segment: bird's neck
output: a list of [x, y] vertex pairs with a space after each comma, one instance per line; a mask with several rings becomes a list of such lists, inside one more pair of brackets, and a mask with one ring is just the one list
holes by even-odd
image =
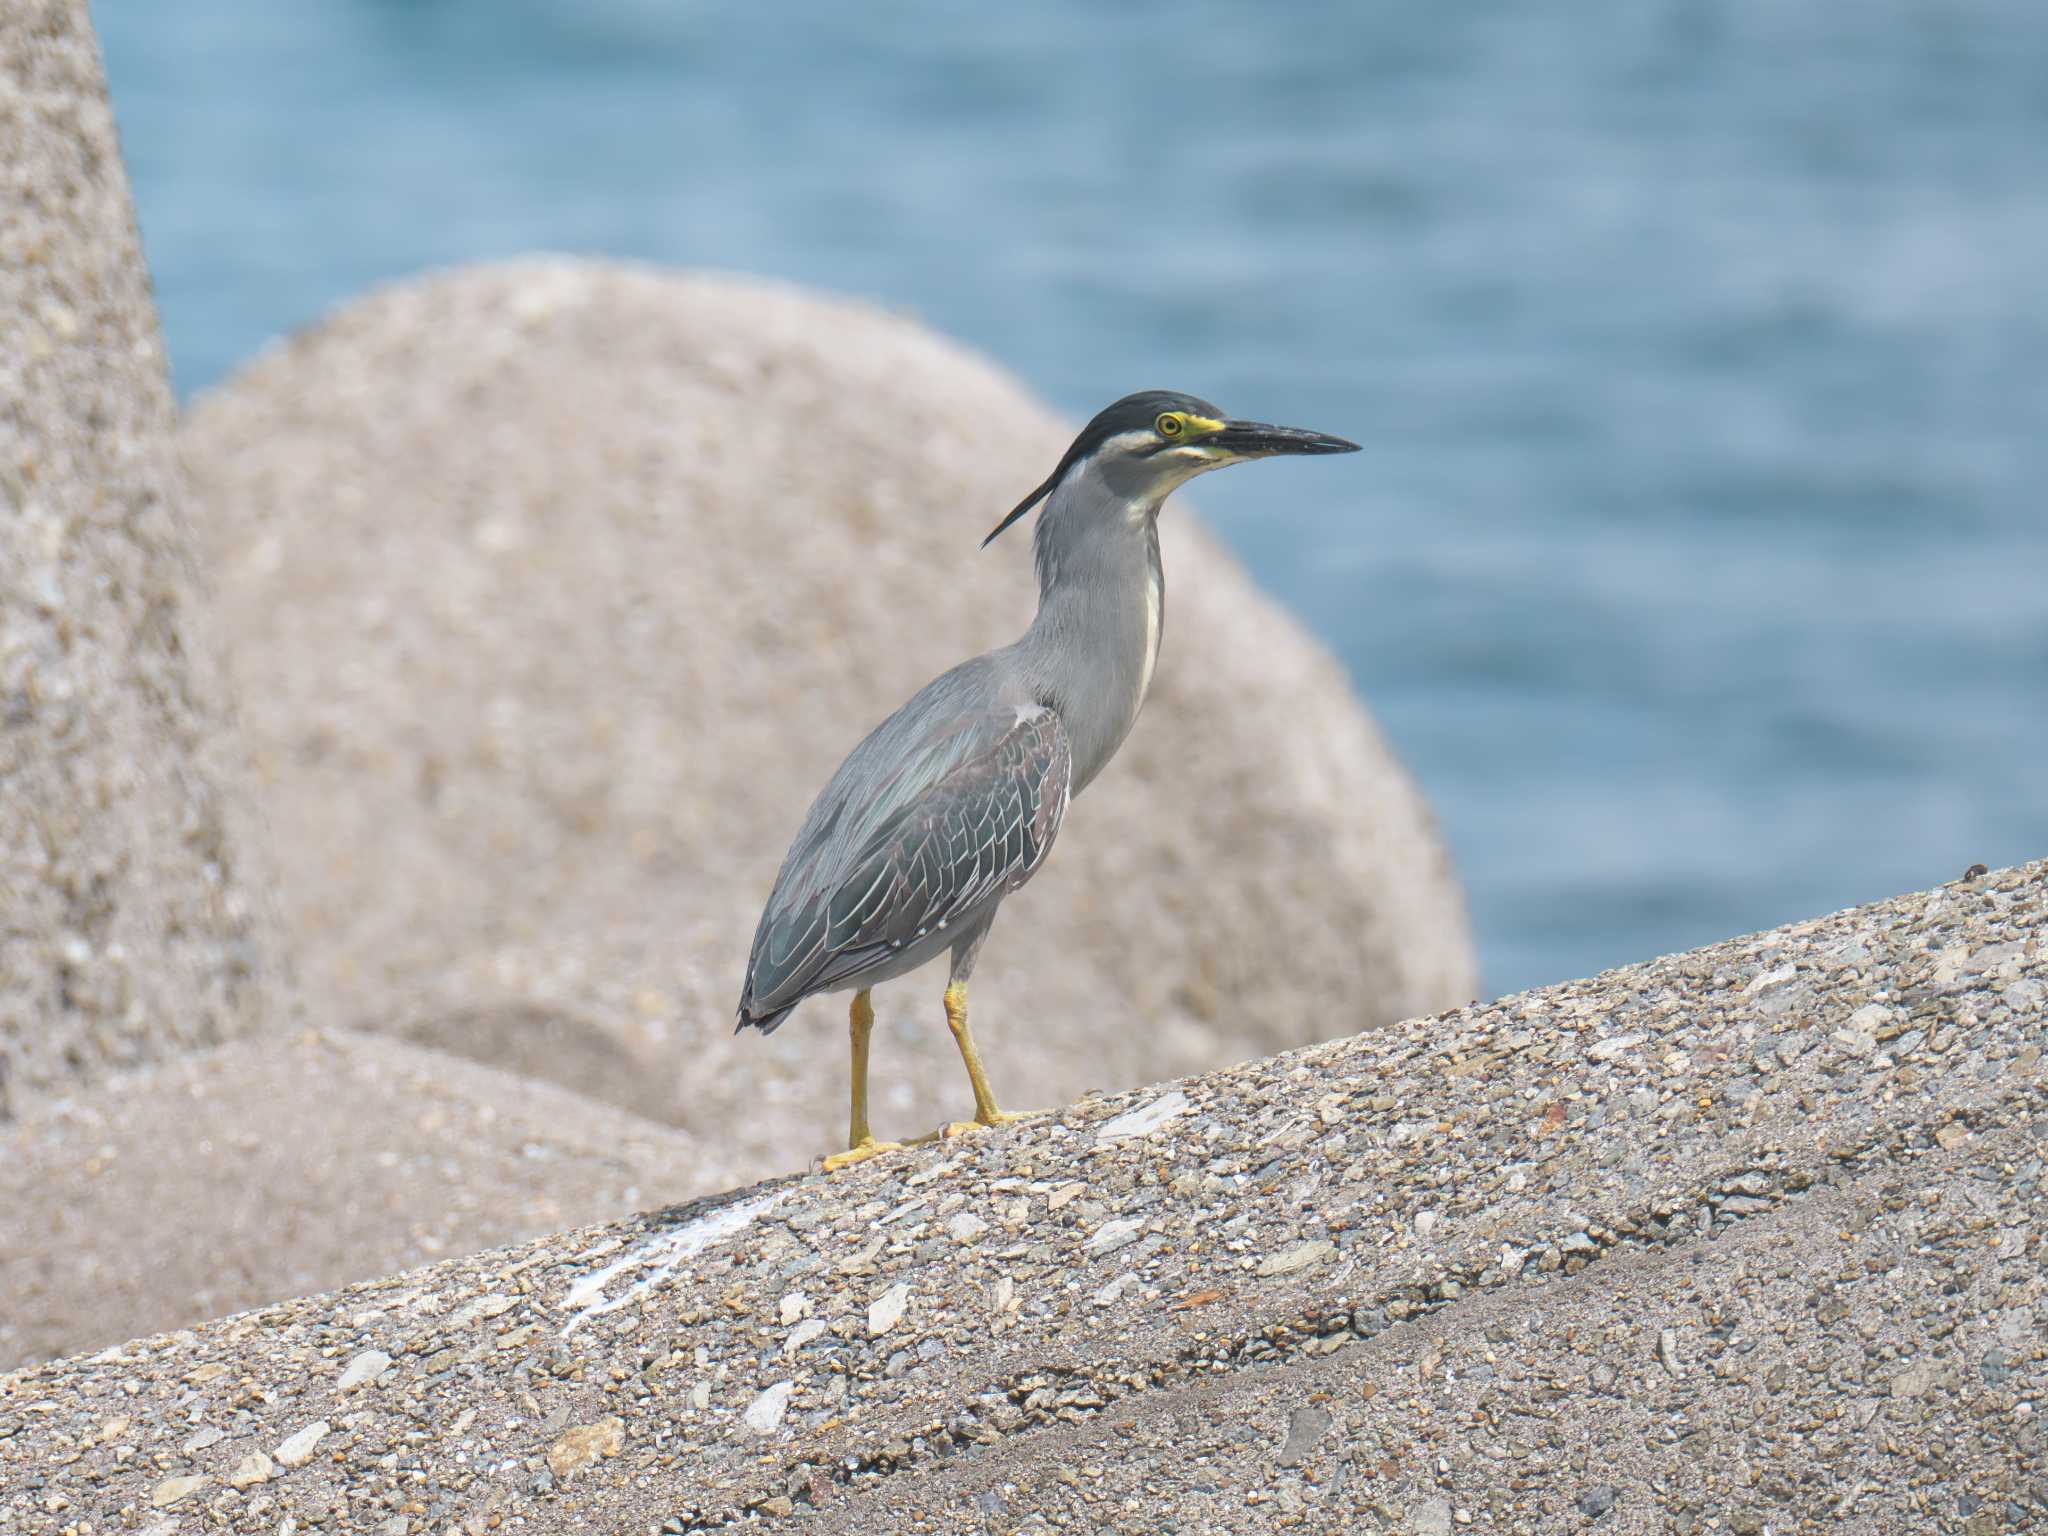
[[1037, 616], [1017, 650], [1042, 700], [1060, 713], [1072, 751], [1072, 792], [1078, 794], [1114, 755], [1135, 722], [1152, 678], [1165, 621], [1165, 592], [1156, 523], [1158, 504], [1136, 505], [1108, 498], [1103, 489], [1085, 482], [1057, 489], [1042, 509], [1035, 539], [1041, 596]]

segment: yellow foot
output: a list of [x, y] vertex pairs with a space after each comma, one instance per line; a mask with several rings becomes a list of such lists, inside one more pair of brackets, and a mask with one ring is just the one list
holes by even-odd
[[1048, 1111], [1018, 1112], [996, 1111], [991, 1118], [950, 1122], [931, 1133], [911, 1139], [910, 1145], [925, 1145], [933, 1142], [960, 1138], [1001, 1126], [1043, 1117]]
[[835, 1172], [868, 1160], [885, 1153], [902, 1149], [903, 1143], [879, 1141], [870, 1136], [842, 1152], [830, 1155], [823, 1159], [822, 1167], [825, 1172]]
[[1045, 1117], [1050, 1111], [1035, 1111], [1013, 1112], [997, 1110], [991, 1119], [976, 1121], [975, 1125], [984, 1128], [1020, 1122]]

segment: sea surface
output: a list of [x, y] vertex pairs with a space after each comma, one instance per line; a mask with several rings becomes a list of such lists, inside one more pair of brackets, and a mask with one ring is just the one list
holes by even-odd
[[1470, 888], [1491, 993], [1567, 977], [2048, 853], [2048, 6], [2011, 0], [1478, 0], [1452, 7], [1362, 3], [750, 4], [689, 0], [97, 0], [96, 12], [181, 394], [205, 390], [267, 342], [376, 284], [433, 266], [553, 249], [771, 274], [900, 306], [996, 357], [1076, 418], [1134, 387], [1180, 387], [1248, 414], [1352, 435], [1364, 455], [1225, 473], [1201, 482], [1196, 499], [1260, 579], [1336, 652], [1435, 803]]

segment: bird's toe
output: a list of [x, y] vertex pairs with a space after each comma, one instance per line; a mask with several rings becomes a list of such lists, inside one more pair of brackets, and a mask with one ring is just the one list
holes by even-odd
[[910, 1144], [914, 1146], [928, 1145], [935, 1142], [951, 1140], [976, 1133], [984, 1127], [973, 1121], [952, 1121], [925, 1135], [913, 1138]]
[[1043, 1118], [1050, 1114], [1050, 1110], [1038, 1110], [1018, 1112], [996, 1110], [990, 1118], [978, 1120], [978, 1124], [984, 1127], [998, 1126]]
[[923, 1145], [975, 1135], [987, 1130], [1019, 1122], [1043, 1117], [1048, 1111], [1020, 1112], [1008, 1112], [997, 1110], [986, 1118], [978, 1116], [974, 1121], [951, 1121], [933, 1132], [913, 1139], [910, 1145]]
[[829, 1155], [822, 1160], [822, 1168], [826, 1173], [835, 1172], [868, 1160], [885, 1153], [902, 1149], [902, 1143], [882, 1141], [869, 1137], [841, 1152]]

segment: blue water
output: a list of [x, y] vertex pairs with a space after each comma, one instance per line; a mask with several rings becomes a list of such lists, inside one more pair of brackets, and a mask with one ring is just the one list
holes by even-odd
[[1439, 808], [1472, 894], [1489, 990], [1519, 989], [2048, 852], [2048, 7], [2005, 0], [1582, 0], [1427, 7], [1363, 4], [774, 5], [644, 0], [99, 0], [96, 9], [181, 393], [211, 385], [266, 341], [374, 284], [424, 267], [550, 248], [771, 273], [900, 305], [991, 353], [1076, 417], [1132, 387], [1169, 386], [1362, 440], [1364, 456], [1214, 476], [1198, 498], [1256, 574], [1336, 650]]

